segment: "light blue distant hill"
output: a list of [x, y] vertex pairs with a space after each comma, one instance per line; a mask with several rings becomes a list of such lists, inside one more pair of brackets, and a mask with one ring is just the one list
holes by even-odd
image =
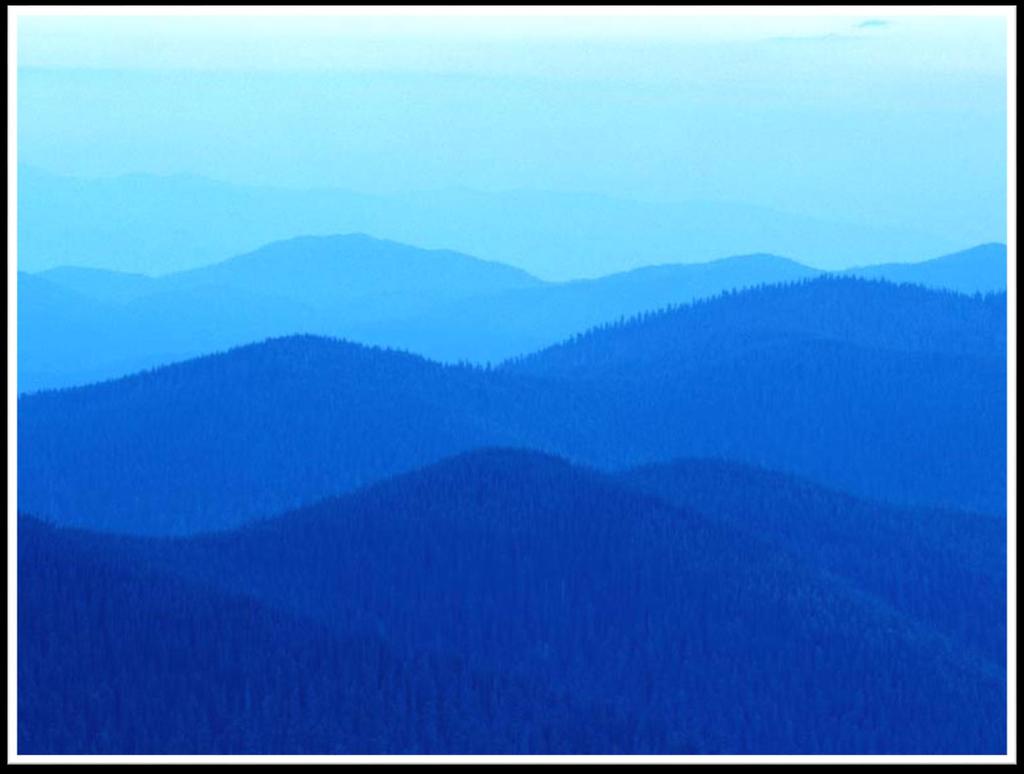
[[481, 296], [438, 307], [414, 319], [400, 319], [352, 329], [350, 335], [358, 341], [403, 348], [441, 361], [497, 362], [543, 348], [584, 330], [650, 310], [712, 296], [724, 291], [802, 279], [818, 275], [818, 271], [780, 256], [758, 254], [726, 258], [699, 264], [674, 264], [651, 266], [596, 279], [547, 284], [488, 296]]
[[99, 302], [125, 302], [155, 292], [159, 284], [155, 278], [142, 274], [68, 265], [61, 266], [35, 273], [33, 276]]
[[240, 186], [189, 176], [128, 175], [103, 179], [73, 179], [19, 166], [19, 269], [32, 272], [66, 264], [157, 274], [198, 267], [297, 235], [363, 232], [429, 248], [447, 248], [515, 266], [549, 280], [600, 276], [653, 264], [706, 261], [708, 257], [770, 252], [827, 270], [869, 263], [906, 260], [948, 252], [961, 246], [911, 229], [829, 221], [738, 203], [700, 201], [672, 203], [643, 202], [591, 194], [542, 191], [489, 192], [448, 190], [377, 196], [336, 189], [296, 190]]
[[407, 316], [434, 305], [464, 298], [541, 285], [540, 281], [520, 269], [447, 250], [428, 250], [360, 234], [298, 237], [266, 245], [254, 251], [213, 265], [161, 277], [160, 284], [165, 287], [180, 290], [204, 286], [222, 286], [245, 292], [278, 296], [319, 309], [332, 310], [344, 305], [346, 313], [339, 319]]
[[383, 320], [410, 318], [435, 306], [464, 298], [541, 285], [540, 281], [519, 270], [448, 251], [428, 251], [356, 234], [330, 237], [302, 237], [268, 245], [252, 253], [207, 267], [158, 277], [65, 266], [36, 274], [19, 273], [19, 389], [23, 391], [87, 383], [277, 335], [308, 332], [341, 335], [355, 326]]
[[[402, 349], [444, 362], [495, 363], [542, 349], [594, 326], [733, 290], [810, 278], [822, 272], [779, 256], [764, 254], [737, 256], [696, 264], [655, 265], [591, 280], [545, 283], [518, 269], [449, 251], [430, 251], [358, 234], [326, 237], [301, 237], [266, 245], [253, 252], [205, 267], [157, 277], [77, 267], [61, 267], [30, 275], [19, 274], [19, 389], [23, 391], [83, 384], [273, 336], [306, 333], [339, 336], [364, 343]], [[1000, 256], [1005, 276], [1005, 247], [991, 244], [932, 261], [879, 267], [881, 276], [938, 287], [974, 291], [985, 276], [997, 286]]]
[[966, 293], [981, 292], [998, 292], [1007, 290], [1007, 249], [1004, 243], [988, 243], [926, 261], [914, 263], [888, 263], [847, 269], [844, 274], [869, 278], [883, 278], [895, 282], [906, 282], [936, 288], [944, 288]]

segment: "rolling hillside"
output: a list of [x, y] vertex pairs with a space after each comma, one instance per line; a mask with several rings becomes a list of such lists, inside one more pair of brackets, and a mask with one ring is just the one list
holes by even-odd
[[860, 496], [905, 504], [946, 506], [1004, 513], [1006, 485], [1005, 294], [978, 298], [880, 282], [825, 277], [785, 287], [772, 287], [732, 294], [598, 329], [531, 356], [507, 363], [502, 370], [547, 381], [554, 390], [599, 390], [618, 410], [617, 419], [630, 438], [641, 439], [652, 461], [684, 456], [725, 458], [795, 473]]
[[109, 538], [97, 540], [85, 533], [59, 531], [26, 517], [19, 519], [19, 576], [18, 749], [20, 754], [313, 754], [596, 752], [606, 750], [609, 740], [629, 740], [630, 724], [614, 706], [587, 706], [540, 686], [493, 673], [470, 671], [464, 660], [426, 654], [402, 662], [374, 633], [342, 633], [239, 594], [226, 593], [159, 570], [146, 561], [145, 552], [130, 550]]
[[277, 339], [98, 385], [23, 397], [19, 401], [19, 507], [80, 526], [148, 533], [173, 533], [231, 527], [483, 445], [513, 445], [553, 452], [599, 467], [622, 468], [684, 456], [723, 457], [798, 474], [868, 499], [972, 509], [1000, 515], [1005, 509], [1005, 361], [997, 342], [1005, 333], [1005, 297], [973, 298], [859, 280], [821, 279], [799, 284], [738, 293], [599, 331], [496, 370], [442, 365], [409, 355], [313, 337]]
[[641, 467], [622, 474], [619, 481], [674, 506], [726, 523], [880, 598], [909, 619], [922, 622], [971, 649], [997, 667], [1006, 661], [1006, 628], [1002, 621], [1006, 606], [1006, 521], [979, 513], [945, 510], [903, 509], [852, 497], [792, 476], [722, 460], [687, 459]]
[[[305, 653], [317, 654], [317, 671], [340, 669], [345, 696], [320, 675], [304, 701], [308, 728], [372, 721], [406, 680], [424, 680], [437, 696], [398, 709], [387, 736], [364, 735], [400, 752], [417, 707], [423, 735], [447, 751], [590, 750], [586, 735], [557, 737], [562, 729], [598, 721], [602, 749], [625, 752], [820, 753], [998, 752], [1004, 748], [1004, 675], [850, 584], [730, 526], [631, 492], [613, 480], [544, 455], [510, 450], [487, 450], [459, 456], [338, 499], [229, 533], [171, 541], [61, 532], [56, 540], [29, 528], [24, 550], [50, 553], [47, 561], [23, 561], [26, 571], [57, 577], [53, 583], [37, 582], [33, 603], [44, 612], [28, 633], [59, 646], [66, 682], [49, 682], [67, 707], [86, 699], [89, 681], [114, 669], [118, 652], [60, 635], [72, 621], [53, 612], [71, 608], [87, 629], [102, 637], [101, 619], [144, 634], [152, 610], [172, 605], [181, 637], [220, 653], [209, 672], [220, 694], [195, 696], [196, 711], [212, 713], [204, 728], [219, 729], [226, 710], [244, 704], [246, 685], [255, 680], [264, 643], [247, 639], [261, 626], [261, 612], [228, 615], [201, 628], [210, 602], [183, 606], [164, 584], [117, 583], [120, 592], [98, 605], [106, 574], [83, 573], [80, 587], [72, 581], [78, 562], [115, 561], [211, 591], [214, 600], [245, 595], [256, 605], [315, 622], [303, 635], [282, 626], [275, 637], [296, 637], [295, 653], [282, 668], [303, 670]], [[359, 682], [318, 638], [321, 630], [338, 637], [367, 632], [393, 655], [378, 654], [370, 639], [358, 652], [388, 673], [383, 692]], [[172, 659], [154, 677], [191, 674], [193, 659], [174, 661], [177, 636], [141, 650]], [[475, 727], [467, 731], [451, 724], [481, 700]], [[83, 654], [95, 659], [87, 672], [74, 660]], [[237, 662], [222, 686], [215, 675]], [[360, 708], [355, 719], [342, 703], [348, 699]], [[40, 679], [54, 679], [30, 661]], [[364, 710], [361, 690], [374, 694]], [[141, 700], [130, 688], [122, 701]], [[516, 732], [491, 737], [494, 727]], [[441, 665], [424, 676], [423, 664]]]

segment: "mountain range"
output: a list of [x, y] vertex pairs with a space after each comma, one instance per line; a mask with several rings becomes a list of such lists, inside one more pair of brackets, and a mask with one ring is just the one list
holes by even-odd
[[610, 469], [688, 456], [725, 458], [794, 473], [869, 499], [1006, 513], [1006, 295], [971, 296], [853, 278], [822, 277], [724, 295], [603, 327], [497, 368], [445, 365], [404, 353], [311, 336], [280, 338], [86, 387], [23, 396], [19, 400], [19, 505], [25, 511], [83, 527], [152, 534], [178, 534], [233, 527], [480, 446], [524, 446]]
[[653, 265], [594, 279], [551, 282], [504, 263], [353, 234], [285, 239], [216, 264], [155, 276], [68, 265], [18, 276], [18, 753], [571, 754], [999, 754], [1007, 750], [1007, 310], [1005, 245], [985, 245], [928, 261], [826, 272], [762, 252], [695, 264]]
[[80, 265], [124, 271], [169, 273], [202, 266], [299, 234], [327, 235], [348, 232], [367, 232], [430, 248], [448, 248], [506, 263], [551, 280], [601, 276], [653, 264], [704, 261], [711, 257], [767, 252], [785, 255], [822, 269], [840, 269], [865, 263], [912, 260], [953, 251], [958, 245], [911, 228], [828, 221], [739, 203], [702, 201], [670, 203], [634, 201], [593, 194], [529, 190], [498, 192], [445, 190], [374, 196], [337, 189], [298, 190], [236, 185], [190, 176], [129, 175], [96, 179], [63, 177], [24, 164], [18, 168], [19, 268], [33, 272], [64, 265]]
[[[19, 750], [25, 752], [581, 753], [802, 754], [999, 753], [1005, 749], [1005, 675], [988, 643], [997, 644], [1002, 610], [998, 607], [1002, 531], [975, 514], [948, 512], [936, 520], [958, 540], [938, 541], [921, 524], [933, 515], [866, 504], [772, 474], [716, 464], [676, 464], [609, 476], [543, 454], [509, 449], [477, 449], [347, 495], [228, 532], [180, 538], [140, 538], [56, 528], [26, 516], [19, 519]], [[691, 508], [724, 484], [753, 484], [724, 494], [734, 504], [719, 517]], [[853, 551], [842, 557], [831, 549], [836, 539], [851, 539]], [[878, 526], [857, 531], [853, 522], [874, 517]], [[790, 535], [770, 521], [794, 517]], [[749, 525], [734, 516], [746, 506], [754, 510]], [[888, 557], [905, 552], [909, 561], [889, 565]], [[975, 628], [964, 626], [971, 601]]]
[[1005, 291], [1007, 287], [1007, 261], [1005, 244], [989, 243], [927, 261], [914, 263], [884, 263], [847, 269], [842, 273], [869, 278], [880, 278], [899, 283], [911, 283], [936, 288], [944, 288], [965, 293], [984, 293]]
[[[639, 313], [739, 289], [812, 277], [820, 272], [779, 256], [756, 254], [696, 264], [651, 266], [598, 279], [558, 283], [544, 282], [514, 268], [447, 251], [429, 251], [353, 233], [345, 236], [297, 238], [267, 245], [254, 252], [202, 268], [157, 277], [76, 267], [61, 267], [33, 274], [19, 273], [19, 390], [25, 392], [89, 383], [271, 337], [302, 333], [342, 337], [358, 342], [401, 349], [444, 362], [496, 363], [541, 349], [587, 329]], [[1006, 254], [1004, 245], [987, 245], [922, 263], [850, 270], [933, 287], [969, 292], [1005, 290]]]

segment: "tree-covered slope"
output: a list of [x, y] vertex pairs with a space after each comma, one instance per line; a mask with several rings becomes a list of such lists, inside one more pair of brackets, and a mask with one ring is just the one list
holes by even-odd
[[19, 400], [19, 501], [21, 509], [76, 525], [148, 533], [183, 533], [231, 527], [483, 445], [513, 445], [560, 453], [574, 460], [603, 467], [624, 467], [687, 456], [723, 457], [792, 472], [870, 499], [1001, 512], [1005, 509], [1005, 350], [1005, 296], [976, 299], [881, 283], [831, 279], [733, 294], [596, 332], [496, 370], [441, 365], [414, 356], [313, 337], [282, 338], [92, 386], [26, 396]]
[[623, 483], [675, 506], [724, 522], [847, 582], [864, 592], [877, 596], [911, 619], [922, 622], [980, 654], [996, 667], [1006, 663], [1006, 520], [979, 513], [950, 510], [896, 508], [883, 503], [863, 500], [776, 472], [722, 460], [686, 459], [629, 470], [618, 478]]
[[631, 438], [643, 438], [650, 461], [681, 456], [722, 457], [801, 474], [861, 496], [918, 505], [941, 505], [1002, 513], [1006, 511], [1006, 294], [973, 297], [875, 281], [825, 277], [786, 286], [765, 287], [646, 315], [585, 333], [564, 343], [505, 365], [506, 372], [547, 380], [555, 390], [599, 390], [620, 409], [618, 418]]
[[[146, 539], [75, 533], [69, 538], [88, 556], [110, 556], [227, 596], [244, 594], [265, 607], [313, 621], [336, 636], [359, 631], [376, 636], [415, 678], [420, 663], [464, 664], [468, 673], [496, 675], [487, 706], [508, 707], [507, 686], [521, 686], [518, 710], [493, 716], [497, 734], [484, 722], [474, 743], [452, 743], [446, 751], [560, 750], [574, 753], [596, 748], [584, 738], [550, 736], [561, 728], [585, 726], [596, 717], [608, 717], [595, 746], [603, 752], [788, 753], [978, 753], [1004, 750], [1005, 678], [1003, 672], [870, 594], [728, 524], [632, 492], [609, 478], [536, 453], [491, 450], [464, 455], [322, 504], [229, 533], [178, 539]], [[96, 599], [84, 572], [81, 583], [64, 583], [61, 605], [132, 624], [162, 608], [145, 599], [149, 586], [127, 586], [143, 599]], [[231, 648], [247, 649], [246, 635], [207, 633], [183, 606], [173, 639], [195, 631], [197, 660], [214, 641], [224, 660], [212, 660], [208, 679], [233, 662]], [[438, 694], [432, 708], [440, 734], [447, 707], [461, 714], [466, 676], [454, 670], [436, 675]], [[312, 669], [294, 690], [323, 690], [324, 675]], [[57, 615], [30, 631], [66, 631], [69, 622]], [[389, 727], [402, 730], [410, 720], [400, 713]], [[168, 666], [188, 674], [195, 663]], [[104, 626], [85, 623], [98, 637]]]
[[633, 725], [614, 705], [588, 706], [541, 686], [488, 671], [472, 671], [466, 661], [427, 652], [402, 661], [374, 632], [344, 632], [266, 605], [244, 594], [225, 593], [147, 565], [143, 553], [108, 538], [55, 529], [28, 517], [19, 519], [18, 753], [23, 755], [226, 754], [402, 754], [572, 752], [594, 753], [621, 748]]

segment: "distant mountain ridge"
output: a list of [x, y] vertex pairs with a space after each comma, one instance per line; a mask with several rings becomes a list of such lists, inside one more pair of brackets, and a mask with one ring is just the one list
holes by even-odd
[[[427, 251], [359, 234], [291, 239], [203, 268], [157, 277], [64, 267], [29, 275], [20, 273], [19, 327], [25, 339], [19, 353], [19, 390], [25, 391], [82, 384], [274, 336], [313, 333], [406, 350], [445, 362], [495, 363], [544, 348], [594, 326], [727, 291], [812, 277], [820, 272], [779, 256], [760, 254], [727, 258], [700, 264], [655, 265], [592, 280], [547, 284], [517, 269], [448, 251]], [[968, 268], [980, 254], [992, 281], [999, 276], [999, 246], [989, 246], [944, 258], [936, 271], [929, 262], [915, 264], [897, 276], [939, 286], [978, 287]], [[59, 310], [33, 296], [59, 293], [43, 281], [72, 292]], [[954, 259], [959, 269], [952, 275], [941, 268]]]
[[944, 288], [966, 293], [1006, 291], [1007, 287], [1007, 249], [1004, 243], [988, 243], [919, 263], [886, 263], [847, 269], [842, 273], [854, 276], [885, 279], [895, 282], [907, 282], [935, 288]]
[[295, 190], [239, 186], [196, 177], [135, 175], [90, 180], [62, 177], [35, 168], [19, 166], [19, 267], [30, 272], [68, 264], [129, 271], [168, 272], [197, 267], [299, 234], [369, 233], [430, 248], [447, 248], [510, 264], [545, 278], [595, 277], [655, 263], [700, 261], [715, 256], [769, 252], [790, 256], [823, 269], [838, 269], [866, 262], [912, 259], [949, 252], [959, 246], [916, 230], [826, 221], [743, 204], [712, 202], [659, 203], [634, 201], [591, 194], [542, 191], [479, 192], [451, 190], [376, 196], [335, 189]]
[[772, 284], [817, 276], [819, 272], [780, 256], [759, 254], [726, 258], [698, 264], [670, 264], [645, 267], [596, 279], [544, 284], [540, 286], [474, 298], [438, 307], [416, 317], [354, 328], [350, 337], [363, 342], [401, 348], [443, 361], [497, 362], [542, 348], [593, 327], [643, 312], [715, 295], [727, 290], [740, 290], [762, 284]]
[[[424, 309], [469, 297], [538, 285], [539, 281], [519, 270], [448, 251], [427, 251], [358, 234], [329, 237], [304, 237], [277, 243], [208, 267], [160, 277], [150, 277], [65, 267], [32, 275], [18, 274], [22, 297], [19, 306], [19, 389], [24, 391], [103, 379], [275, 336], [304, 333], [341, 335], [354, 326], [392, 317], [411, 317]], [[35, 299], [47, 292], [67, 291], [61, 311]]]
[[[393, 316], [412, 313], [418, 299], [427, 304], [442, 303], [459, 298], [539, 285], [540, 281], [520, 269], [446, 250], [427, 250], [356, 233], [336, 236], [303, 236], [265, 245], [257, 250], [208, 266], [177, 273], [161, 278], [163, 284], [173, 288], [207, 285], [227, 286], [258, 293], [266, 293], [272, 288], [283, 296], [319, 308], [329, 305], [359, 302], [363, 299], [386, 296], [391, 304], [383, 309], [368, 309], [364, 314]], [[408, 306], [398, 306], [396, 299]]]

